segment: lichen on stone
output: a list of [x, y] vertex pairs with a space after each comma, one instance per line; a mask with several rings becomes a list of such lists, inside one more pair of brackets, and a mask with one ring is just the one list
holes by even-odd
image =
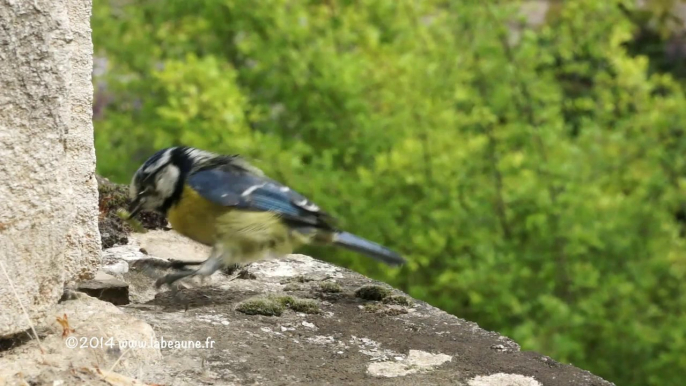
[[400, 295], [392, 295], [383, 299], [383, 303], [404, 306], [412, 306], [412, 301], [408, 298], [404, 296]]
[[305, 283], [313, 281], [316, 281], [313, 278], [302, 275], [297, 275], [293, 280], [296, 282], [301, 283]]
[[391, 305], [380, 302], [370, 302], [365, 304], [362, 308], [363, 311], [367, 313], [381, 313], [390, 316], [395, 316], [408, 313], [408, 310], [404, 307], [396, 305]]
[[409, 313], [407, 309], [401, 306], [393, 305], [389, 305], [391, 306], [386, 306], [383, 310], [384, 314], [391, 316], [395, 316]]
[[284, 291], [289, 292], [298, 291], [302, 289], [302, 288], [299, 284], [293, 283], [288, 283], [290, 284], [286, 284], [283, 289]]
[[380, 301], [390, 295], [391, 291], [387, 288], [377, 285], [366, 285], [359, 288], [355, 291], [355, 296], [362, 299]]
[[363, 307], [364, 312], [371, 313], [375, 313], [380, 311], [384, 308], [382, 303], [374, 302], [370, 302], [372, 303], [366, 303]]
[[320, 282], [319, 287], [322, 292], [329, 293], [338, 293], [342, 291], [341, 287], [338, 283], [330, 281]]

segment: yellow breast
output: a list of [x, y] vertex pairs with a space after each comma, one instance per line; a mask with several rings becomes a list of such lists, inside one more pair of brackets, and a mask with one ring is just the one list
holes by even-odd
[[170, 208], [167, 215], [169, 221], [175, 231], [198, 242], [207, 245], [214, 245], [216, 238], [216, 219], [230, 210], [229, 208], [215, 204], [205, 199], [189, 186], [185, 185], [181, 198], [178, 203]]

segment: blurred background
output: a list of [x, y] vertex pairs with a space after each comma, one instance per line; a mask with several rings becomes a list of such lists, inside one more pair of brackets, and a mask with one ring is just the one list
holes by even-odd
[[394, 248], [408, 257], [409, 265], [390, 270], [362, 257], [330, 249], [305, 252], [384, 281], [449, 312], [516, 339], [524, 350], [534, 350], [591, 371], [619, 385], [682, 385], [686, 370], [686, 27], [686, 5], [678, 1], [569, 0], [565, 2], [453, 0], [94, 0], [95, 96], [94, 115], [99, 174], [125, 184], [139, 165], [158, 148], [181, 144], [248, 157], [271, 176], [296, 188], [339, 218], [344, 228]]

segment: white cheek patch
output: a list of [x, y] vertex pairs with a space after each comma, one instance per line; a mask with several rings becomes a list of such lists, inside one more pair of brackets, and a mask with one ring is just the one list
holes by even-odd
[[150, 210], [158, 210], [163, 205], [165, 200], [163, 197], [159, 196], [149, 196], [145, 198], [144, 204], [144, 208], [146, 208]]
[[162, 197], [166, 198], [171, 197], [174, 192], [176, 184], [179, 178], [180, 173], [179, 168], [173, 165], [170, 165], [163, 169], [159, 171], [156, 177], [156, 181], [155, 188], [156, 192]]

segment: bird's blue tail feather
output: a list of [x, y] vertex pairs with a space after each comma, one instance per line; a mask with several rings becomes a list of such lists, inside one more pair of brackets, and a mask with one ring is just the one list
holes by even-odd
[[355, 252], [365, 255], [392, 266], [402, 265], [406, 262], [400, 255], [378, 244], [347, 232], [337, 232], [334, 236], [333, 244], [334, 244]]

